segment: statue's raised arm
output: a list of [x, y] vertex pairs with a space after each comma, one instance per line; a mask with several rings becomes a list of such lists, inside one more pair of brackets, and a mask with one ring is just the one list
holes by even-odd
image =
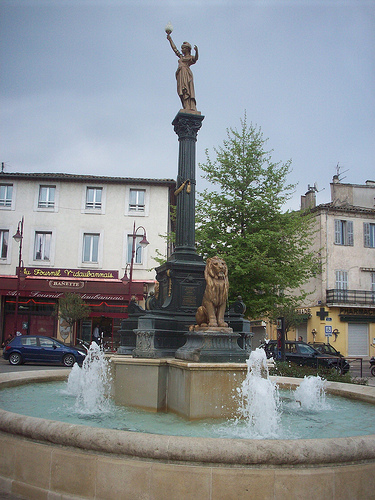
[[177, 87], [177, 92], [181, 100], [183, 110], [197, 112], [194, 87], [193, 76], [190, 66], [196, 63], [198, 59], [198, 47], [194, 45], [195, 54], [191, 55], [191, 45], [187, 42], [183, 42], [181, 48], [181, 52], [178, 50], [170, 35], [172, 29], [171, 25], [166, 27], [167, 38], [170, 43], [172, 49], [179, 59], [176, 73]]
[[170, 34], [167, 34], [167, 39], [169, 40], [171, 47], [174, 52], [179, 58], [183, 56], [182, 55], [178, 50], [171, 37]]

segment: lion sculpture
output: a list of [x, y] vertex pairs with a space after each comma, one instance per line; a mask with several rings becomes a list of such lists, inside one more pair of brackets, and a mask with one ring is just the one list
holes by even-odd
[[224, 315], [226, 307], [229, 286], [228, 275], [228, 270], [225, 261], [217, 256], [212, 258], [208, 258], [206, 262], [205, 273], [206, 287], [201, 306], [198, 309], [196, 313], [196, 321], [199, 327], [227, 327], [228, 325], [224, 320]]

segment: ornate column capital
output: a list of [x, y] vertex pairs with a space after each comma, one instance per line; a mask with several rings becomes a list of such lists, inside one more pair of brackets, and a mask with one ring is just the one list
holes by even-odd
[[179, 112], [176, 116], [172, 123], [174, 130], [178, 136], [179, 140], [184, 139], [193, 139], [195, 142], [197, 139], [197, 134], [202, 125], [202, 123], [204, 116], [197, 114], [189, 113], [185, 113]]

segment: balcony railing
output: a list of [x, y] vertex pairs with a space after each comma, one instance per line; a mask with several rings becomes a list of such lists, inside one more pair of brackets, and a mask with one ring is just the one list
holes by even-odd
[[326, 304], [347, 304], [363, 306], [375, 306], [375, 291], [353, 290], [329, 289], [331, 290], [326, 290]]

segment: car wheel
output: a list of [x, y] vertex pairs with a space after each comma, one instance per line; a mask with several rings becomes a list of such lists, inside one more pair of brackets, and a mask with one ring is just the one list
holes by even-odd
[[372, 366], [371, 369], [371, 375], [375, 377], [375, 366]]
[[16, 352], [12, 353], [11, 353], [9, 357], [9, 363], [12, 365], [18, 365], [22, 363], [22, 358], [20, 354]]
[[75, 357], [71, 354], [68, 354], [64, 356], [63, 361], [64, 366], [68, 367], [72, 367], [74, 365], [75, 361]]

